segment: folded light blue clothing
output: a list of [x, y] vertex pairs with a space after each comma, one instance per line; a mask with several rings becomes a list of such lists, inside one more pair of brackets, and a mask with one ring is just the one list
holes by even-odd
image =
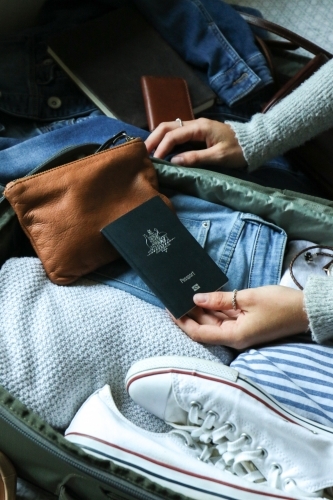
[[[280, 280], [287, 236], [283, 230], [257, 216], [234, 211], [225, 206], [218, 205], [189, 195], [162, 190], [170, 198], [180, 220], [227, 276], [229, 280], [222, 290], [229, 291], [235, 289], [251, 288], [271, 284], [278, 284]], [[157, 306], [165, 307], [133, 270], [122, 260], [118, 260], [99, 269], [87, 277], [94, 280], [128, 292]]]
[[333, 427], [333, 341], [324, 345], [312, 343], [308, 336], [296, 336], [269, 346], [249, 349], [238, 355], [231, 365], [262, 387], [282, 404], [298, 414], [313, 421]]

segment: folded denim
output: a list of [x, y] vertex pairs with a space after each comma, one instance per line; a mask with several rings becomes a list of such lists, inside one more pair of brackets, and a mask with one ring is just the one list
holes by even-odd
[[[279, 283], [281, 274], [287, 236], [282, 229], [254, 215], [231, 210], [227, 207], [216, 204], [191, 196], [164, 190], [165, 194], [169, 196], [180, 220], [227, 276], [229, 280], [222, 290], [227, 291]], [[88, 275], [89, 279], [111, 286], [130, 293], [150, 303], [160, 307], [164, 306], [137, 274], [124, 260], [117, 260]]]
[[202, 73], [202, 75], [221, 100], [231, 106], [248, 95], [264, 87], [273, 82], [272, 78], [265, 59], [255, 43], [253, 33], [247, 24], [233, 7], [220, 0], [161, 0], [157, 2], [153, 0], [134, 0], [135, 4], [168, 42], [185, 60]]

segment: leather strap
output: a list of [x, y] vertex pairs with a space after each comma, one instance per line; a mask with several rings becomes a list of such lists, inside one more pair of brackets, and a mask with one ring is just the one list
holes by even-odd
[[261, 50], [265, 58], [270, 71], [276, 86], [276, 88], [279, 88], [278, 83], [278, 78], [274, 63], [273, 62], [273, 58], [269, 47], [267, 43], [263, 39], [258, 36], [254, 36], [257, 44]]
[[287, 41], [283, 40], [271, 39], [265, 39], [265, 44], [267, 44], [271, 49], [288, 50], [290, 51], [295, 50], [300, 48], [301, 47], [297, 44]]
[[325, 55], [320, 53], [312, 59], [299, 71], [289, 80], [284, 84], [282, 88], [275, 93], [273, 97], [265, 106], [261, 112], [265, 113], [274, 106], [282, 99], [288, 95], [302, 83], [306, 80], [325, 63], [329, 60]]
[[249, 24], [268, 31], [275, 34], [304, 49], [315, 55], [321, 53], [325, 55], [329, 58], [333, 58], [332, 54], [319, 46], [299, 35], [277, 24], [255, 16], [239, 11], [240, 14]]

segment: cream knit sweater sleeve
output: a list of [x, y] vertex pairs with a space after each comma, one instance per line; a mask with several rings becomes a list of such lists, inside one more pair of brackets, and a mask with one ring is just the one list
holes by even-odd
[[322, 343], [328, 340], [333, 340], [333, 311], [332, 307], [333, 299], [333, 277], [320, 277], [312, 274], [307, 280], [304, 290], [304, 304], [309, 320], [309, 324], [312, 334], [312, 339], [318, 343]]
[[333, 126], [333, 60], [330, 60], [298, 88], [265, 114], [258, 113], [253, 116], [249, 123], [228, 122], [234, 131], [242, 149], [250, 171], [254, 170], [269, 160], [303, 143], [323, 131]]

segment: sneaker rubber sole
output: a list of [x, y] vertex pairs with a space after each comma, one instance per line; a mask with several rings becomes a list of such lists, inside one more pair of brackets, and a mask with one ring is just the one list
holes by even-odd
[[333, 438], [333, 428], [328, 427], [316, 422], [307, 419], [295, 413], [279, 403], [276, 399], [269, 395], [266, 391], [236, 370], [220, 363], [212, 361], [182, 356], [159, 356], [141, 360], [132, 365], [126, 376], [125, 381], [127, 392], [129, 392], [131, 384], [136, 380], [154, 375], [168, 373], [185, 374], [194, 376], [235, 387], [255, 399], [286, 420], [307, 428], [315, 434], [321, 433]]

